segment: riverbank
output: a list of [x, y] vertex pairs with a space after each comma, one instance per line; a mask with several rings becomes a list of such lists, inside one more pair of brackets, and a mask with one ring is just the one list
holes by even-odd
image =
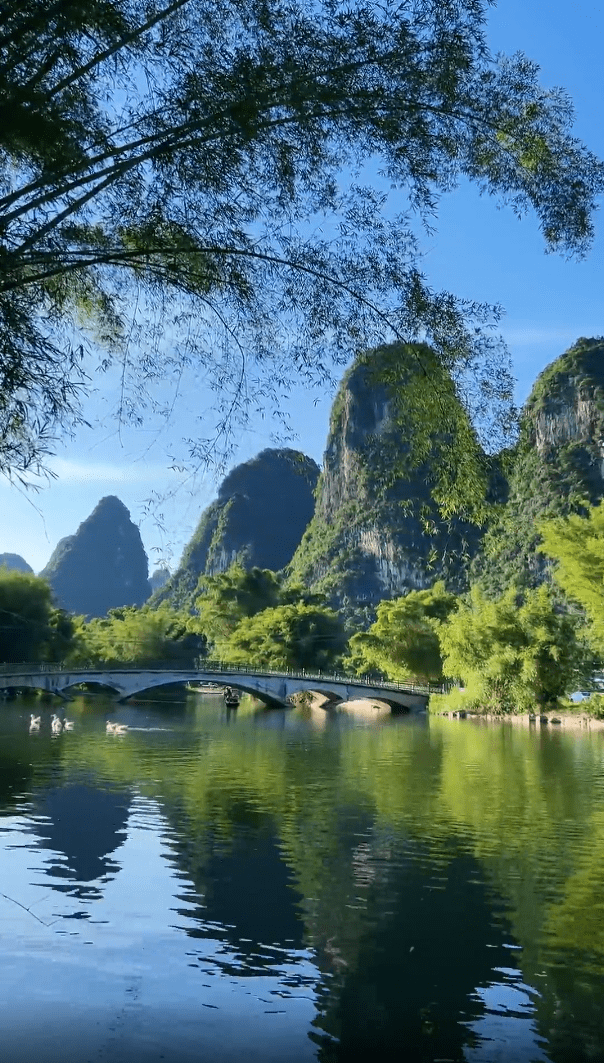
[[504, 714], [457, 712], [439, 712], [432, 715], [449, 719], [465, 720], [472, 723], [491, 722], [512, 724], [518, 726], [539, 728], [544, 727], [560, 728], [580, 730], [588, 729], [595, 730], [604, 730], [604, 720], [591, 716], [585, 712], [577, 712], [565, 710], [559, 710], [541, 715], [530, 715], [525, 713], [511, 714]]

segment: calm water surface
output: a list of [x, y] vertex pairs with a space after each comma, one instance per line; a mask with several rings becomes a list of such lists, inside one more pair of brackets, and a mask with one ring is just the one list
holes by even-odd
[[[228, 717], [219, 697], [189, 697], [119, 706], [100, 696], [82, 696], [67, 707], [74, 731], [51, 736], [49, 706], [43, 706], [41, 732], [28, 734], [29, 715], [40, 703], [22, 700], [0, 706], [0, 934], [0, 1057], [3, 1063], [182, 1063], [395, 1061], [491, 1063], [604, 1061], [604, 734], [539, 731], [461, 721], [394, 718], [372, 723], [300, 710], [267, 713], [245, 703]], [[131, 725], [124, 737], [104, 733], [109, 716]]]

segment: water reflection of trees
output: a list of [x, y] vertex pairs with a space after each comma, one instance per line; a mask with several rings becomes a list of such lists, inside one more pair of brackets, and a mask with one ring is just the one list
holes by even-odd
[[0, 745], [0, 817], [11, 815], [28, 800], [36, 781], [40, 777], [46, 778], [54, 771], [61, 772], [61, 750], [45, 735], [29, 734], [29, 711], [32, 706], [32, 701], [26, 701], [23, 706], [28, 712], [19, 711], [12, 705], [1, 705], [2, 719], [2, 741]]
[[[248, 802], [272, 815], [283, 853], [300, 894], [307, 943], [312, 944], [325, 977], [318, 995], [326, 1058], [353, 1056], [363, 1032], [359, 1016], [368, 1011], [368, 990], [375, 1004], [369, 1029], [374, 1043], [380, 1029], [381, 1055], [405, 1028], [418, 1060], [443, 1053], [445, 1044], [463, 1044], [458, 1015], [473, 1012], [467, 1000], [475, 987], [488, 985], [496, 966], [509, 967], [511, 953], [502, 951], [504, 940], [521, 945], [518, 962], [526, 982], [538, 987], [535, 1021], [554, 1061], [581, 1060], [604, 1054], [601, 1013], [604, 996], [595, 972], [601, 972], [602, 938], [598, 897], [604, 895], [603, 845], [598, 844], [599, 795], [593, 784], [603, 749], [598, 736], [531, 735], [509, 727], [440, 724], [434, 720], [429, 734], [417, 728], [382, 729], [371, 734], [350, 731], [323, 745], [292, 742], [265, 745], [253, 753], [230, 745], [210, 755], [196, 781], [206, 798], [189, 781], [188, 804], [193, 822], [209, 818], [228, 831], [229, 776], [246, 789]], [[431, 926], [438, 928], [438, 949], [419, 966], [426, 977], [414, 980], [410, 993], [406, 976], [391, 960], [380, 982], [381, 963], [402, 949], [403, 928], [416, 919], [412, 895], [426, 880], [415, 846], [440, 858], [449, 847], [448, 880], [457, 876], [459, 908], [453, 912], [448, 893], [423, 906], [422, 941]], [[389, 838], [407, 838], [409, 853], [406, 875], [401, 873], [401, 855], [384, 857]], [[428, 991], [429, 971], [444, 971], [442, 1000], [434, 1001]], [[211, 789], [220, 794], [219, 801], [207, 800]]]
[[434, 866], [428, 851], [418, 848], [413, 854], [407, 851], [392, 854], [393, 870], [386, 897], [378, 885], [368, 898], [367, 924], [359, 942], [355, 964], [343, 971], [339, 994], [333, 994], [331, 984], [323, 982], [319, 997], [319, 1059], [329, 1063], [351, 1063], [357, 1059], [403, 1060], [430, 1062], [436, 1058], [463, 1060], [469, 1032], [463, 1022], [482, 1012], [482, 1005], [472, 997], [476, 986], [488, 984], [494, 967], [507, 961], [504, 925], [493, 926], [491, 899], [481, 880], [478, 863], [467, 854], [451, 852], [447, 868]]
[[[262, 970], [259, 945], [311, 946], [321, 971], [316, 1032], [325, 1059], [346, 1059], [361, 1042], [383, 1057], [404, 1037], [414, 1048], [408, 1059], [459, 1056], [470, 1035], [459, 1022], [481, 1011], [480, 1001], [469, 1002], [475, 987], [488, 985], [496, 966], [509, 967], [513, 955], [527, 984], [539, 987], [535, 1021], [554, 1063], [603, 1057], [601, 972], [604, 959], [600, 899], [604, 894], [604, 816], [601, 811], [602, 740], [600, 735], [529, 734], [515, 727], [432, 720], [429, 727], [388, 726], [373, 730], [271, 730], [241, 720], [225, 733], [213, 705], [205, 714], [198, 708], [196, 730], [171, 745], [166, 737], [155, 748], [147, 736], [130, 733], [127, 742], [64, 745], [61, 762], [65, 773], [95, 771], [125, 793], [131, 785], [159, 801], [170, 824], [171, 860], [193, 887], [182, 895], [188, 917], [196, 903], [194, 935], [222, 937], [243, 968]], [[443, 888], [425, 889], [438, 868]], [[511, 955], [503, 943], [522, 947]], [[411, 928], [420, 944], [408, 943]]]

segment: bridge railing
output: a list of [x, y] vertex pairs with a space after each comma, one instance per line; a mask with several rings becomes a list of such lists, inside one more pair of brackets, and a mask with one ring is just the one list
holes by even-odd
[[377, 689], [426, 694], [443, 692], [443, 686], [432, 684], [400, 683], [362, 676], [350, 676], [340, 673], [327, 673], [320, 670], [275, 670], [233, 665], [217, 660], [201, 658], [192, 662], [179, 661], [135, 662], [112, 664], [67, 665], [63, 662], [20, 662], [0, 664], [0, 676], [18, 676], [53, 673], [67, 671], [71, 675], [83, 675], [123, 672], [199, 672], [226, 675], [251, 675], [258, 678], [273, 677], [343, 683], [373, 690]]

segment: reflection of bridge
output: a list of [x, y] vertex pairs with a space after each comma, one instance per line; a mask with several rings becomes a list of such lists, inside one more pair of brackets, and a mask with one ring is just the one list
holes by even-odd
[[155, 687], [183, 683], [224, 683], [256, 697], [272, 706], [283, 706], [292, 695], [305, 691], [318, 692], [333, 702], [373, 698], [388, 702], [393, 709], [416, 712], [426, 709], [430, 692], [441, 691], [436, 687], [371, 681], [363, 678], [305, 672], [275, 672], [257, 669], [232, 667], [216, 661], [200, 661], [201, 667], [183, 668], [180, 662], [164, 662], [158, 665], [141, 665], [97, 666], [73, 668], [59, 664], [5, 664], [0, 666], [0, 688], [36, 689], [66, 697], [67, 689], [85, 683], [109, 687], [117, 693], [120, 700]]

